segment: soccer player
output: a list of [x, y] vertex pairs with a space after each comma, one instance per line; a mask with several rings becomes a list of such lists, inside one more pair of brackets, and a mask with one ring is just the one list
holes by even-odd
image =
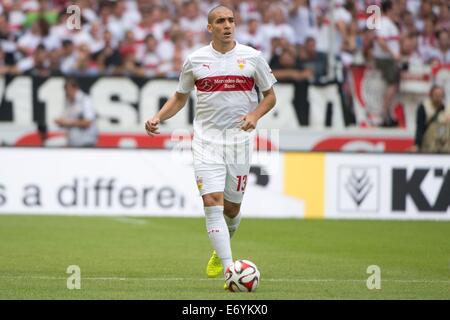
[[[252, 141], [258, 120], [274, 107], [276, 100], [273, 86], [276, 81], [270, 68], [260, 52], [250, 47], [237, 43], [234, 38], [235, 22], [233, 11], [225, 6], [219, 5], [209, 11], [207, 30], [212, 36], [211, 43], [191, 53], [184, 63], [176, 92], [164, 105], [156, 115], [145, 123], [146, 132], [151, 136], [159, 133], [159, 124], [175, 115], [185, 105], [191, 91], [196, 87], [197, 103], [193, 125], [194, 133], [192, 145], [195, 174], [198, 188], [203, 200], [208, 235], [214, 250], [207, 266], [207, 276], [216, 278], [233, 263], [230, 239], [238, 228], [241, 219], [240, 210], [249, 172]], [[260, 100], [255, 84], [263, 95]]]

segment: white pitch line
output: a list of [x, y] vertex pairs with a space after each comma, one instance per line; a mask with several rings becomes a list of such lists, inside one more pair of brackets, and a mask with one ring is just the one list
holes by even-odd
[[147, 224], [147, 221], [145, 220], [133, 218], [121, 217], [115, 217], [117, 218], [112, 218], [112, 220], [123, 223], [127, 224], [142, 225]]
[[[85, 277], [81, 276], [81, 280], [104, 281], [219, 281], [223, 281], [223, 279], [191, 278], [138, 278], [116, 277]], [[296, 278], [292, 279], [274, 278], [262, 278], [262, 281], [273, 282], [366, 282], [366, 279], [304, 279]], [[450, 284], [450, 280], [428, 279], [382, 279], [382, 282], [416, 283], [446, 283]], [[27, 279], [50, 280], [66, 280], [67, 278], [63, 277], [41, 276], [4, 276], [0, 275], [0, 278], [7, 279]]]

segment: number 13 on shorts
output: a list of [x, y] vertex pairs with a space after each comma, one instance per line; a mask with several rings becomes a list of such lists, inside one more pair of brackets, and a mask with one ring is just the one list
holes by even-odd
[[237, 189], [236, 191], [240, 192], [244, 192], [247, 184], [247, 175], [238, 175], [237, 178], [238, 183], [237, 184]]

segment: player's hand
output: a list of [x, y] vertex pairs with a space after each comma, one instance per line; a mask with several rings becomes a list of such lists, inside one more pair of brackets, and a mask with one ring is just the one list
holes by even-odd
[[256, 126], [258, 119], [256, 115], [250, 113], [240, 118], [240, 122], [242, 122], [240, 128], [245, 131], [250, 131], [256, 128]]
[[145, 124], [145, 128], [148, 135], [152, 137], [160, 133], [159, 130], [158, 126], [160, 122], [160, 119], [157, 117], [153, 117], [152, 119], [148, 120]]

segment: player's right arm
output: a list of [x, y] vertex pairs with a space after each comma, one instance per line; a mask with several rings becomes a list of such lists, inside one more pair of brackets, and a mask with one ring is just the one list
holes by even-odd
[[160, 122], [168, 119], [172, 117], [181, 110], [186, 103], [189, 97], [189, 93], [184, 93], [176, 92], [164, 105], [158, 113], [152, 118], [148, 120], [145, 124], [145, 128], [148, 135], [153, 136], [160, 133], [158, 127]]
[[168, 100], [157, 114], [152, 118], [148, 120], [145, 124], [145, 128], [149, 136], [153, 136], [160, 133], [158, 127], [160, 122], [168, 119], [172, 117], [183, 108], [187, 101], [189, 97], [190, 93], [194, 88], [194, 78], [192, 69], [192, 65], [188, 57], [184, 63], [184, 64], [181, 72], [177, 90], [173, 96]]

